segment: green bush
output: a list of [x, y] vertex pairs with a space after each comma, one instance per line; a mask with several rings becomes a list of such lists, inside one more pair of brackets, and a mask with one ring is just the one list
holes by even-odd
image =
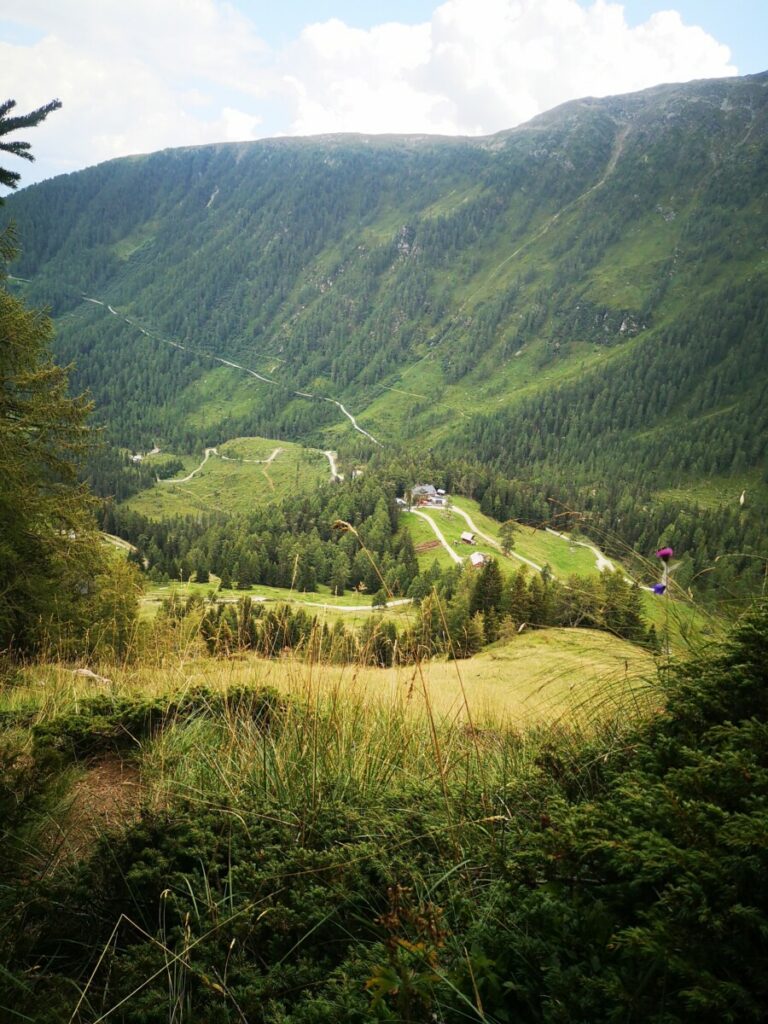
[[198, 686], [177, 697], [153, 699], [99, 695], [80, 701], [77, 711], [35, 724], [32, 729], [36, 748], [52, 748], [72, 759], [80, 760], [101, 755], [107, 752], [136, 750], [142, 742], [156, 736], [167, 726], [198, 717], [220, 717], [226, 714], [235, 714], [248, 718], [267, 729], [285, 707], [284, 699], [273, 689], [232, 688], [224, 693]]

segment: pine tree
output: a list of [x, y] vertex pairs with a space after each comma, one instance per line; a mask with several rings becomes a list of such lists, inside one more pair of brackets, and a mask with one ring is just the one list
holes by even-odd
[[551, 596], [548, 587], [542, 578], [542, 573], [532, 575], [529, 586], [529, 614], [531, 626], [542, 627], [551, 625]]
[[530, 619], [530, 603], [527, 580], [527, 570], [523, 567], [515, 573], [512, 578], [508, 592], [505, 596], [505, 609], [515, 623], [519, 626], [526, 622]]
[[[0, 104], [0, 138], [18, 130], [37, 126], [53, 111], [60, 108], [62, 103], [58, 100], [54, 100], [25, 115], [21, 115], [13, 117], [9, 115], [16, 105], [16, 101], [10, 99]], [[31, 161], [35, 160], [30, 151], [30, 143], [15, 140], [11, 142], [0, 141], [0, 151]], [[9, 188], [15, 189], [20, 179], [19, 173], [0, 167], [0, 184]]]
[[[52, 362], [47, 349], [53, 332], [49, 318], [25, 307], [6, 288], [4, 265], [15, 256], [12, 228], [0, 232], [0, 648], [29, 654], [51, 640], [67, 656], [106, 648], [118, 656], [125, 654], [136, 610], [136, 569], [115, 564], [99, 542], [90, 496], [76, 481], [79, 464], [89, 447], [88, 401], [69, 396], [67, 372]], [[8, 117], [16, 102], [9, 100], [0, 105], [0, 138], [21, 128], [34, 127], [61, 104], [56, 100], [24, 116]], [[0, 151], [32, 161], [28, 142], [0, 142]], [[20, 176], [0, 166], [0, 184], [15, 189]]]
[[498, 563], [495, 559], [490, 559], [482, 568], [472, 592], [469, 610], [472, 615], [479, 611], [484, 613], [488, 611], [497, 611], [502, 606], [503, 580]]
[[[85, 421], [90, 408], [85, 399], [69, 397], [66, 371], [51, 362], [47, 349], [53, 331], [48, 317], [26, 308], [3, 287], [0, 278], [0, 647], [30, 652], [40, 639], [41, 628], [58, 633], [77, 618], [77, 607], [93, 596], [94, 578], [105, 569], [105, 557], [98, 543], [89, 495], [77, 483], [78, 460], [84, 455], [90, 439]], [[11, 253], [7, 235], [0, 242], [6, 260]]]
[[509, 520], [503, 523], [499, 531], [499, 537], [502, 553], [507, 555], [511, 552], [515, 545], [514, 534], [516, 528], [516, 524], [513, 520]]
[[194, 572], [197, 583], [209, 583], [209, 571], [206, 560], [202, 552], [200, 552], [195, 562], [195, 568]]

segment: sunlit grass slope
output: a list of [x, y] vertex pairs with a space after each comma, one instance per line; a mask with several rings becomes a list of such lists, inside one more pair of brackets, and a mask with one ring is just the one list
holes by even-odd
[[[581, 538], [563, 538], [543, 530], [519, 524], [514, 535], [514, 547], [509, 556], [503, 555], [499, 549], [478, 534], [476, 541], [476, 549], [498, 558], [502, 566], [509, 571], [518, 569], [523, 564], [517, 554], [541, 567], [547, 565], [555, 576], [564, 577], [570, 574], [589, 575], [598, 573], [597, 556], [591, 549], [591, 543]], [[445, 510], [428, 508], [422, 509], [437, 525], [457, 554], [467, 557], [475, 548], [460, 541], [462, 533], [472, 530], [458, 510], [466, 512], [478, 530], [498, 544], [501, 523], [482, 513], [476, 500], [454, 495], [451, 500], [454, 507]], [[404, 519], [414, 536], [414, 544], [436, 540], [435, 535], [424, 521], [406, 512]], [[436, 556], [441, 565], [451, 563], [444, 548], [418, 552], [422, 566], [430, 564]]]
[[523, 726], [569, 719], [584, 721], [599, 717], [603, 711], [646, 702], [653, 689], [655, 661], [646, 651], [605, 633], [588, 630], [549, 629], [520, 635], [511, 641], [496, 644], [479, 655], [460, 662], [435, 661], [388, 669], [349, 665], [318, 665], [293, 657], [271, 660], [248, 655], [226, 660], [203, 657], [193, 648], [187, 657], [168, 657], [162, 665], [104, 666], [99, 670], [106, 682], [76, 675], [69, 666], [51, 664], [24, 671], [15, 684], [0, 695], [0, 708], [7, 709], [32, 704], [44, 715], [58, 714], [95, 692], [116, 696], [142, 695], [153, 697], [201, 685], [218, 690], [234, 686], [270, 686], [299, 699], [335, 703], [358, 699], [371, 708], [396, 707], [409, 715], [431, 713], [447, 723], [471, 721], [475, 724]]

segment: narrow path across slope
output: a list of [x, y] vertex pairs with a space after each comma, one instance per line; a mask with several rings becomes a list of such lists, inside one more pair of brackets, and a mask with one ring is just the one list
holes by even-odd
[[557, 531], [551, 528], [547, 527], [546, 532], [567, 542], [570, 544], [586, 548], [594, 554], [596, 558], [596, 567], [600, 572], [607, 571], [612, 572], [616, 569], [614, 563], [609, 559], [595, 546], [586, 542], [576, 540], [568, 534]]
[[[241, 371], [263, 382], [283, 389], [291, 395], [313, 400], [321, 400], [337, 406], [344, 416], [349, 420], [356, 431], [362, 434], [379, 447], [383, 447], [382, 443], [369, 432], [360, 426], [355, 418], [340, 401], [326, 396], [312, 394], [290, 388], [280, 382], [225, 358], [203, 350], [195, 349], [174, 341], [161, 338], [155, 335], [150, 335], [148, 331], [127, 317], [121, 315], [110, 305], [106, 305], [107, 310], [113, 315], [123, 320], [129, 325], [141, 331], [145, 336], [153, 338], [185, 352], [210, 359], [221, 364]], [[106, 306], [103, 301], [82, 294], [83, 300], [102, 306]]]
[[138, 552], [138, 548], [126, 540], [115, 535], [104, 532], [100, 534], [107, 542], [123, 550], [133, 552]]
[[[134, 545], [122, 538], [102, 531], [101, 534], [105, 541], [122, 550], [132, 553], [139, 554], [139, 549]], [[145, 569], [149, 569], [149, 562], [147, 558], [143, 556], [142, 562]]]
[[[378, 446], [382, 447], [381, 443], [372, 435], [358, 424], [354, 416], [346, 409], [342, 403], [336, 400], [329, 398], [323, 396], [323, 400], [337, 406], [342, 412], [351, 422], [355, 430], [359, 432], [368, 438]], [[302, 394], [299, 392], [292, 392], [295, 394]]]
[[286, 450], [281, 447], [276, 447], [266, 459], [259, 459], [237, 458], [221, 454], [215, 449], [211, 449], [220, 458], [225, 461], [250, 464], [268, 465], [272, 463], [278, 455]]
[[332, 480], [336, 480], [343, 481], [345, 475], [338, 473], [337, 452], [332, 450], [323, 450], [322, 454], [327, 458], [329, 462]]
[[[413, 598], [401, 598], [388, 601], [383, 605], [374, 607], [371, 603], [360, 605], [341, 605], [303, 600], [299, 597], [283, 596], [273, 598], [245, 593], [239, 596], [223, 597], [216, 598], [218, 604], [239, 604], [246, 596], [251, 602], [263, 604], [270, 602], [281, 604], [285, 603], [343, 613], [350, 612], [354, 613], [378, 611], [384, 608], [404, 607], [413, 603]], [[152, 597], [151, 601], [160, 603], [161, 599]]]
[[[595, 555], [596, 567], [599, 572], [616, 572], [616, 565], [594, 545], [586, 542], [576, 540], [568, 534], [547, 527], [545, 532], [560, 539], [569, 544], [586, 548]], [[496, 539], [480, 530], [467, 512], [453, 505], [452, 510], [462, 517], [473, 532], [497, 550], [501, 551], [501, 546]], [[510, 551], [508, 556], [518, 560], [541, 572], [543, 567], [514, 551]], [[632, 586], [638, 582], [622, 572], [624, 580]], [[430, 522], [437, 533], [437, 528], [432, 519], [424, 513], [415, 513], [420, 514]], [[638, 584], [642, 590], [651, 592], [654, 588], [642, 584]], [[447, 546], [445, 541], [440, 533], [441, 541]]]
[[275, 448], [268, 458], [262, 460], [233, 458], [219, 453], [216, 447], [205, 448], [205, 455], [200, 465], [183, 478], [162, 478], [156, 477], [157, 483], [170, 484], [182, 484], [190, 482], [203, 468], [210, 457], [214, 455], [225, 461], [240, 463], [257, 464], [263, 466], [263, 472], [270, 488], [274, 490], [274, 484], [268, 474], [267, 467], [285, 450], [281, 447]]
[[[546, 528], [548, 533], [562, 539], [570, 544], [583, 547], [591, 551], [596, 556], [596, 566], [599, 572], [615, 572], [617, 568], [615, 564], [601, 552], [599, 548], [589, 543], [575, 540], [568, 534], [558, 532], [550, 528]], [[639, 583], [634, 579], [622, 571], [622, 576], [625, 581], [631, 585], [638, 585], [640, 589], [649, 592], [653, 592], [653, 587]]]
[[404, 606], [412, 603], [413, 599], [409, 598], [405, 598], [388, 601], [385, 605], [378, 606], [375, 609], [372, 604], [351, 606], [345, 605], [335, 605], [316, 602], [304, 601], [298, 598], [293, 598], [290, 602], [304, 606], [316, 608], [330, 611], [349, 612], [369, 612], [378, 608], [391, 608]]

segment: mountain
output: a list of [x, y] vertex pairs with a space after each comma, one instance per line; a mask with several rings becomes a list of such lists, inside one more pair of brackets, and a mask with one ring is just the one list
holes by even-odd
[[24, 254], [14, 270], [29, 301], [50, 305], [57, 320], [59, 358], [76, 362], [75, 384], [89, 388], [114, 443], [190, 450], [248, 433], [297, 439], [322, 447], [374, 451], [404, 444], [452, 459], [471, 458], [582, 503], [599, 490], [617, 523], [621, 504], [716, 478], [728, 494], [764, 487], [768, 404], [768, 253], [768, 73], [658, 87], [635, 94], [567, 103], [513, 130], [482, 138], [330, 136], [179, 149], [114, 161], [30, 187], [9, 200], [6, 215], [15, 219]]

